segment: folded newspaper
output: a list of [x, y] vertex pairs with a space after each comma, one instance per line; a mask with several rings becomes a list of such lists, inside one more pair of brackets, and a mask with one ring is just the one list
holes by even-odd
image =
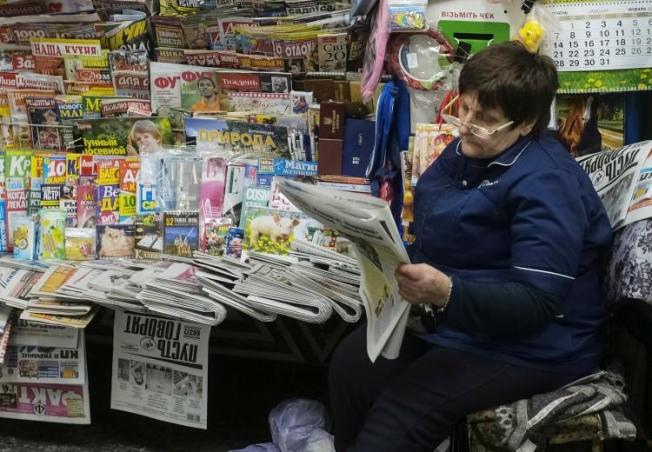
[[618, 229], [634, 222], [648, 218], [652, 218], [652, 141], [643, 141], [614, 150], [604, 151], [578, 158], [578, 162], [587, 173], [603, 203], [613, 228]]
[[403, 338], [409, 312], [409, 304], [401, 298], [394, 274], [398, 266], [410, 261], [387, 203], [379, 199], [365, 195], [327, 189], [304, 183], [288, 180], [278, 180], [279, 186], [282, 193], [300, 210], [353, 242], [361, 273], [360, 296], [363, 302], [367, 318], [367, 351], [370, 359], [374, 362], [380, 354], [389, 359], [397, 357]]
[[[250, 252], [247, 264], [228, 257], [209, 256], [203, 253], [195, 253], [195, 264], [202, 269], [195, 274], [197, 279], [206, 294], [221, 303], [264, 322], [274, 321], [278, 315], [288, 316], [309, 323], [324, 323], [335, 312], [345, 321], [355, 323], [361, 318], [361, 301], [358, 295], [359, 275], [355, 262], [336, 253], [332, 256], [326, 257], [318, 252], [314, 254], [294, 252], [284, 256]], [[338, 267], [348, 266], [346, 272]]]

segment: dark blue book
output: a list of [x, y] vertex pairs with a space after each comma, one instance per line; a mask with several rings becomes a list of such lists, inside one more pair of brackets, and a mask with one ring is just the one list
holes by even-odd
[[366, 170], [369, 163], [371, 154], [373, 150], [375, 141], [375, 121], [355, 119], [351, 118], [346, 120], [344, 140], [344, 145], [342, 167], [342, 175], [354, 177], [366, 177]]

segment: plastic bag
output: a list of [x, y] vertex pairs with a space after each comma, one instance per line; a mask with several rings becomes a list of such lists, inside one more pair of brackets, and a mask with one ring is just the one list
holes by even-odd
[[327, 425], [325, 408], [322, 404], [316, 401], [304, 399], [289, 399], [281, 403], [271, 410], [269, 417], [270, 428], [273, 442], [282, 452], [329, 452], [334, 451], [332, 436], [325, 431]]
[[230, 452], [279, 452], [278, 447], [273, 443], [265, 443], [261, 444], [257, 444], [251, 445], [243, 449], [233, 450], [228, 451]]
[[389, 7], [386, 0], [379, 0], [371, 24], [371, 34], [366, 49], [364, 57], [364, 64], [361, 82], [361, 95], [363, 102], [367, 103], [372, 99], [383, 72], [387, 43], [390, 35], [389, 24]]

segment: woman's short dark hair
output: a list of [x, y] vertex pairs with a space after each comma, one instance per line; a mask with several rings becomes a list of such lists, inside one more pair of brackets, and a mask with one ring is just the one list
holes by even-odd
[[540, 134], [544, 132], [550, 120], [550, 107], [559, 86], [556, 68], [550, 57], [531, 53], [519, 41], [511, 41], [490, 46], [474, 55], [464, 65], [459, 78], [459, 94], [477, 93], [479, 105], [485, 108], [501, 108], [508, 119], [514, 121], [514, 126], [535, 121], [533, 133]]

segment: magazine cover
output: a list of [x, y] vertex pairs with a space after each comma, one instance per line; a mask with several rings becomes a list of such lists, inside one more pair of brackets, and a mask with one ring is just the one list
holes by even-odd
[[150, 65], [150, 79], [152, 111], [160, 115], [164, 115], [171, 109], [179, 108], [188, 112], [215, 112], [221, 110], [217, 68], [209, 68], [169, 63], [153, 62]]
[[156, 184], [157, 206], [161, 211], [171, 210], [176, 211], [184, 211], [199, 210], [201, 177], [203, 159], [193, 154], [186, 155], [180, 154], [166, 156], [158, 159], [158, 176]]
[[95, 196], [96, 188], [93, 177], [84, 176], [80, 178], [80, 182], [77, 188], [76, 204], [77, 210], [77, 225], [82, 228], [91, 228], [95, 226], [96, 222], [96, 207]]
[[95, 259], [96, 245], [96, 232], [95, 228], [74, 228], [70, 227], [65, 229], [65, 248], [66, 260], [81, 261]]
[[270, 207], [271, 191], [269, 187], [250, 186], [245, 188], [242, 206], [242, 210], [239, 224], [244, 226], [246, 219], [246, 212], [256, 208], [265, 208]]
[[32, 151], [26, 150], [10, 150], [6, 150], [4, 169], [5, 169], [6, 203], [6, 218], [8, 250], [11, 251], [13, 248], [12, 231], [14, 218], [20, 216], [24, 217], [27, 213]]
[[290, 94], [284, 93], [239, 92], [228, 92], [226, 102], [228, 105], [225, 107], [230, 111], [240, 112], [247, 111], [254, 111], [259, 113], [278, 114], [289, 114], [292, 110], [292, 102], [290, 98]]
[[119, 220], [121, 224], [131, 223], [136, 214], [136, 187], [139, 176], [140, 162], [139, 158], [125, 158], [120, 163], [120, 168], [119, 181], [120, 185], [119, 204]]
[[227, 231], [226, 242], [226, 248], [225, 255], [233, 258], [240, 259], [242, 255], [244, 239], [245, 234], [244, 229], [237, 227], [232, 227]]
[[43, 159], [50, 154], [33, 153], [31, 157], [29, 189], [27, 203], [27, 214], [31, 216], [33, 215], [37, 215], [41, 207], [41, 186], [43, 182]]
[[77, 227], [77, 188], [79, 183], [80, 167], [80, 159], [78, 154], [67, 153], [66, 156], [66, 173], [65, 182], [62, 187], [61, 192], [61, 200], [60, 207], [67, 212], [67, 227]]
[[252, 208], [244, 211], [244, 224], [241, 224], [246, 234], [243, 249], [272, 254], [287, 254], [290, 250], [291, 243], [297, 237], [305, 238], [308, 225], [319, 224], [314, 220], [310, 219], [301, 213], [268, 208]]
[[337, 33], [335, 34], [326, 34], [317, 36], [318, 58], [319, 71], [324, 72], [346, 72], [347, 48], [348, 37], [347, 33]]
[[202, 252], [215, 256], [223, 256], [226, 251], [226, 243], [228, 232], [232, 225], [230, 219], [216, 219], [204, 224], [204, 230], [202, 246]]
[[0, 252], [7, 252], [7, 235], [8, 233], [7, 228], [6, 215], [7, 195], [5, 179], [5, 152], [0, 149]]
[[114, 99], [102, 102], [101, 109], [101, 118], [134, 117], [151, 117], [151, 104], [149, 100], [136, 99], [122, 100]]
[[99, 40], [91, 39], [38, 38], [32, 38], [30, 41], [33, 55], [35, 60], [36, 70], [41, 74], [66, 76], [64, 58], [67, 55], [101, 56], [102, 52]]
[[62, 148], [62, 139], [60, 131], [62, 123], [55, 98], [42, 96], [44, 97], [26, 97], [25, 102], [27, 113], [32, 131], [32, 140], [35, 148], [49, 150], [58, 150]]
[[64, 65], [66, 72], [66, 79], [87, 82], [110, 82], [111, 71], [109, 67], [108, 50], [103, 49], [100, 55], [87, 56], [85, 55], [64, 55]]
[[148, 72], [124, 71], [116, 71], [112, 73], [111, 80], [117, 96], [122, 96], [134, 99], [149, 100], [150, 98], [150, 80]]
[[[115, 24], [107, 23], [102, 36], [102, 47], [112, 50], [119, 50], [124, 49], [132, 51], [139, 50], [144, 50], [149, 51], [153, 48], [149, 31], [148, 18], [144, 18], [136, 20], [121, 22], [116, 28]], [[105, 24], [99, 24], [100, 26]]]
[[67, 215], [65, 211], [52, 209], [54, 210], [43, 210], [40, 215], [39, 236], [39, 258], [45, 260], [52, 259], [56, 260], [65, 259], [65, 228]]
[[164, 253], [184, 257], [192, 257], [192, 252], [198, 250], [199, 240], [199, 217], [197, 212], [167, 212], [163, 214], [164, 224], [163, 228], [164, 234]]
[[200, 212], [202, 220], [213, 219], [222, 217], [222, 209], [224, 202], [225, 186], [227, 167], [225, 159], [218, 157], [211, 157], [203, 159], [200, 193]]
[[29, 125], [29, 117], [27, 113], [26, 102], [27, 97], [54, 95], [54, 91], [34, 90], [9, 90], [7, 92], [10, 114], [10, 119], [13, 124], [12, 129], [14, 146], [27, 148], [32, 147], [32, 131]]
[[123, 71], [148, 72], [149, 68], [148, 53], [146, 50], [113, 50], [115, 51], [110, 51], [108, 56], [110, 68], [112, 72]]
[[289, 93], [292, 88], [291, 74], [287, 73], [273, 72], [268, 72], [231, 71], [227, 72], [221, 72], [219, 78], [219, 86], [222, 92], [233, 92], [238, 91], [272, 93]]
[[226, 152], [243, 153], [251, 153], [290, 158], [290, 154], [288, 142], [288, 131], [286, 127], [264, 124], [252, 124], [244, 121], [196, 118], [185, 118], [185, 125], [187, 139], [196, 139], [197, 150], [208, 150], [212, 151], [219, 150]]
[[32, 176], [31, 193], [33, 194], [38, 190], [35, 181], [39, 179], [40, 191], [40, 203], [32, 203], [31, 198], [29, 207], [30, 212], [36, 213], [35, 209], [43, 208], [50, 209], [60, 209], [62, 189], [66, 179], [66, 155], [61, 155], [47, 154], [42, 156], [34, 155], [32, 159]]
[[74, 121], [83, 118], [83, 105], [80, 96], [74, 96], [67, 95], [55, 97], [59, 113], [62, 126], [61, 131], [62, 146], [66, 149], [73, 149], [74, 143], [73, 127]]
[[61, 193], [62, 185], [58, 184], [41, 184], [41, 203], [40, 207], [43, 209], [59, 209], [61, 201]]
[[119, 205], [118, 207], [120, 188], [119, 184], [98, 184], [95, 191], [96, 209], [95, 221], [97, 225], [114, 225], [119, 224]]
[[14, 148], [14, 139], [11, 121], [11, 115], [9, 105], [9, 101], [7, 93], [3, 92], [0, 95], [0, 144], [4, 148]]
[[20, 259], [34, 260], [37, 256], [36, 249], [36, 223], [31, 217], [20, 217], [15, 219], [13, 232], [14, 244], [13, 254], [15, 258]]
[[98, 258], [132, 258], [134, 253], [135, 240], [134, 235], [134, 225], [96, 225], [97, 239], [97, 254]]
[[160, 259], [163, 249], [162, 214], [158, 213], [149, 213], [151, 214], [138, 215], [135, 220], [135, 257], [138, 259]]
[[95, 196], [96, 206], [96, 225], [111, 225], [119, 223], [119, 205], [120, 183], [120, 167], [125, 158], [104, 158], [96, 160], [97, 176], [95, 180], [96, 188]]
[[161, 145], [174, 145], [170, 120], [166, 118], [110, 118], [97, 120], [80, 120], [75, 125], [75, 137], [80, 140], [83, 154], [106, 155], [117, 155], [122, 156], [131, 155], [135, 156], [142, 152], [152, 152], [160, 149]]
[[25, 90], [32, 89], [36, 90], [53, 91], [57, 94], [64, 94], [64, 82], [62, 77], [42, 74], [38, 74], [33, 72], [18, 72], [16, 75], [16, 89], [21, 90]]

